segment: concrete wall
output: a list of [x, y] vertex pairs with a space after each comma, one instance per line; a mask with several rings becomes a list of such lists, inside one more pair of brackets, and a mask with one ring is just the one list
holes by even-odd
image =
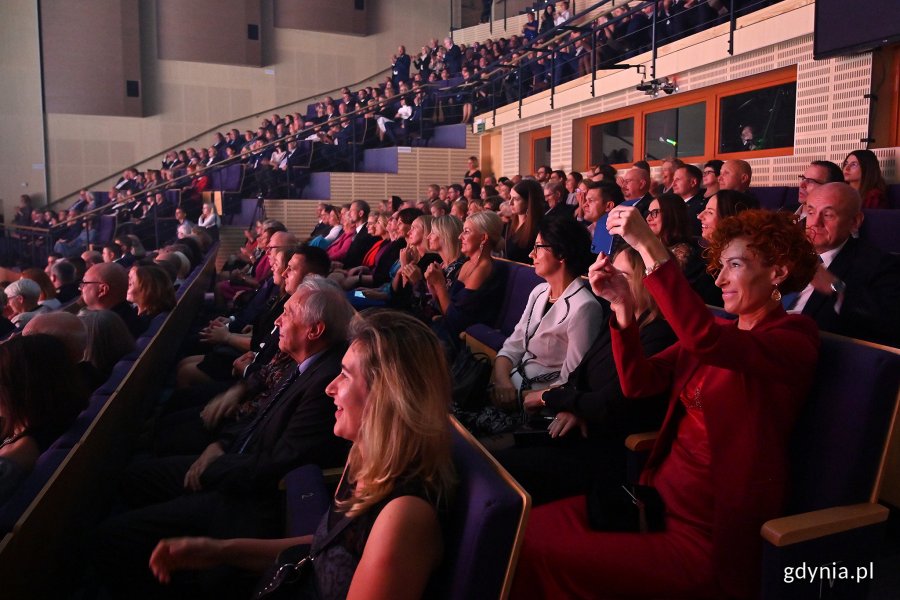
[[[260, 0], [194, 0], [187, 2], [180, 0], [157, 0], [157, 19], [158, 57], [162, 59], [251, 66], [259, 67], [262, 63], [262, 33], [260, 29], [262, 13]], [[255, 40], [249, 35], [251, 27], [255, 27]]]
[[46, 190], [44, 183], [43, 129], [41, 106], [41, 86], [39, 69], [38, 19], [38, 13], [35, 0], [4, 0], [0, 9], [0, 79], [3, 83], [0, 87], [0, 138], [3, 142], [0, 146], [0, 201], [8, 223], [22, 193], [31, 194], [38, 205], [43, 204]]
[[[138, 0], [93, 0], [89, 2], [71, 2], [67, 0], [41, 0], [41, 41], [43, 56], [46, 109], [48, 113], [91, 114], [140, 117], [143, 113], [143, 104], [140, 96], [141, 76], [140, 36], [138, 14]], [[126, 91], [126, 84], [129, 80], [134, 88], [131, 96]]]
[[[267, 40], [262, 51], [262, 68], [159, 59], [155, 0], [139, 0], [142, 88], [145, 118], [58, 114], [48, 114], [50, 196], [59, 199], [212, 127], [295, 100], [314, 96], [366, 78], [390, 66], [390, 58], [400, 43], [415, 49], [432, 37], [443, 37], [447, 33], [448, 7], [442, 0], [367, 0], [368, 33], [366, 37], [274, 28], [273, 3], [261, 2], [261, 38]], [[43, 199], [43, 172], [32, 168], [43, 164], [36, 9], [34, 0], [5, 0], [0, 6], [0, 90], [0, 136], [6, 141], [0, 151], [0, 193], [7, 215], [12, 215], [20, 190], [35, 191]]]
[[366, 35], [368, 31], [368, 13], [373, 1], [363, 1], [359, 8], [357, 0], [306, 0], [299, 2], [292, 0], [275, 0], [275, 26], [279, 28], [358, 35]]

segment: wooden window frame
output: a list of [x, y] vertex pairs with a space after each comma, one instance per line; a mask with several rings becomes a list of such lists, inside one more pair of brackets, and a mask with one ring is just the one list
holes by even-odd
[[785, 84], [792, 83], [796, 84], [796, 65], [785, 68], [759, 75], [741, 79], [721, 86], [715, 86], [715, 123], [712, 158], [723, 160], [745, 160], [755, 158], [761, 158], [793, 155], [794, 145], [788, 147], [734, 152], [718, 152], [718, 133], [721, 125], [720, 102], [723, 98]]
[[[586, 155], [583, 165], [585, 172], [591, 169], [591, 128], [619, 121], [630, 119], [634, 121], [633, 132], [634, 130], [633, 158], [642, 155], [637, 152], [639, 146], [637, 136], [638, 131], [644, 131], [642, 122], [639, 127], [638, 119], [631, 107], [624, 109], [618, 109], [603, 114], [603, 118], [589, 117], [586, 121], [584, 128]], [[631, 163], [615, 163], [611, 165], [618, 169], [631, 166]], [[640, 147], [643, 151], [643, 136], [640, 141]]]
[[[719, 105], [722, 98], [797, 81], [797, 66], [793, 65], [781, 69], [699, 89], [683, 92], [584, 118], [581, 124], [585, 150], [580, 165], [586, 171], [590, 166], [590, 131], [591, 127], [629, 118], [635, 118], [633, 157], [638, 160], [645, 156], [646, 115], [702, 102], [706, 103], [704, 150], [702, 155], [678, 157], [687, 162], [697, 163], [715, 159], [745, 159], [792, 155], [795, 149], [791, 147], [726, 153], [718, 151], [718, 134], [720, 123]], [[618, 169], [631, 167], [628, 162], [611, 165]], [[651, 166], [662, 165], [662, 160], [648, 161]]]
[[536, 173], [537, 167], [535, 164], [535, 159], [534, 146], [537, 141], [546, 138], [551, 138], [551, 152], [552, 150], [552, 144], [551, 127], [547, 126], [523, 133], [527, 143], [527, 153], [528, 159], [527, 164], [530, 166], [531, 172], [530, 174]]

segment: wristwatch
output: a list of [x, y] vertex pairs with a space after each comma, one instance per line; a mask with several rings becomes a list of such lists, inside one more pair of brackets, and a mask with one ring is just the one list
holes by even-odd
[[840, 295], [844, 293], [846, 289], [846, 283], [839, 279], [835, 279], [835, 280], [830, 286], [834, 294]]

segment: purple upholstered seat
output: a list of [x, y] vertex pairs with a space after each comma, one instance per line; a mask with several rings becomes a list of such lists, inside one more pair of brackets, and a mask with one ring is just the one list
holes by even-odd
[[466, 329], [466, 333], [474, 338], [499, 351], [507, 337], [513, 332], [525, 309], [529, 295], [534, 287], [543, 281], [540, 277], [536, 275], [533, 267], [512, 262], [508, 262], [508, 273], [503, 301], [497, 321], [491, 325], [483, 324], [473, 325]]
[[38, 459], [33, 470], [21, 483], [15, 492], [0, 508], [0, 535], [10, 532], [15, 524], [34, 499], [40, 492], [65, 459], [69, 453], [69, 449], [47, 449]]
[[331, 499], [324, 481], [321, 469], [316, 465], [304, 465], [293, 470], [285, 476], [286, 498], [286, 532], [288, 536], [293, 537], [308, 535], [314, 533], [322, 517], [328, 509]]
[[883, 251], [893, 253], [900, 253], [900, 209], [863, 209], [865, 217], [860, 230], [860, 236], [873, 244]]
[[[842, 506], [867, 505], [872, 497], [898, 396], [900, 384], [900, 354], [838, 336], [823, 334], [813, 389], [792, 437], [792, 479], [788, 515]], [[785, 568], [806, 562], [811, 565], [844, 565], [853, 570], [856, 565], [866, 565], [873, 559], [885, 529], [885, 523], [873, 520], [866, 524], [830, 530], [839, 532], [795, 543], [764, 544], [763, 593], [764, 598], [819, 598], [819, 582], [784, 583]], [[866, 597], [866, 581], [829, 582], [829, 597]]]
[[504, 598], [503, 591], [510, 583], [518, 556], [518, 548], [530, 507], [530, 497], [488, 453], [456, 423], [453, 438], [453, 456], [459, 482], [445, 529], [444, 561], [430, 581], [425, 597], [459, 600]]
[[779, 210], [785, 205], [786, 199], [786, 192], [788, 188], [783, 186], [774, 186], [770, 187], [752, 187], [749, 191], [759, 202], [761, 208], [772, 210]]

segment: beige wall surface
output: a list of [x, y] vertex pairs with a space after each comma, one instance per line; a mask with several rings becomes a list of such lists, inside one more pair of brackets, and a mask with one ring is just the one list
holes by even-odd
[[262, 66], [262, 34], [255, 40], [248, 39], [248, 25], [260, 26], [262, 13], [260, 0], [194, 0], [187, 2], [180, 0], [157, 0], [158, 57], [163, 59], [252, 66]]
[[[448, 19], [447, 3], [439, 0], [368, 0], [368, 37], [273, 28], [272, 3], [262, 2], [261, 38], [271, 37], [263, 52], [263, 68], [158, 59], [156, 1], [140, 0], [142, 93], [146, 116], [142, 118], [48, 114], [50, 195], [57, 199], [77, 192], [79, 188], [102, 179], [212, 127], [292, 101], [320, 94], [367, 78], [390, 66], [390, 58], [400, 43], [415, 49], [428, 39], [446, 35]], [[15, 208], [20, 182], [28, 182], [32, 192], [44, 174], [31, 168], [43, 163], [37, 41], [38, 30], [34, 1], [4, 0], [0, 5], [0, 75], [5, 85], [0, 86], [0, 136], [5, 140], [17, 139], [15, 146], [5, 142], [2, 151], [0, 193], [10, 213]], [[207, 143], [211, 136], [202, 136], [199, 141]]]
[[38, 38], [36, 34], [38, 26], [38, 14], [34, 0], [4, 0], [0, 6], [0, 111], [0, 170], [0, 198], [7, 223], [11, 220], [21, 194], [30, 193], [39, 205], [43, 203], [45, 191], [44, 181], [43, 132], [40, 83]]
[[275, 0], [275, 27], [282, 28], [359, 35], [366, 35], [368, 31], [368, 12], [372, 2], [364, 2], [361, 10], [357, 9], [355, 0], [306, 0], [299, 2], [292, 0]]
[[41, 41], [43, 56], [46, 109], [48, 113], [90, 114], [141, 117], [142, 113], [142, 101], [139, 95], [130, 97], [126, 93], [126, 80], [141, 83], [140, 37], [138, 15], [138, 0], [95, 0], [83, 3], [74, 3], [67, 0], [41, 0]]

